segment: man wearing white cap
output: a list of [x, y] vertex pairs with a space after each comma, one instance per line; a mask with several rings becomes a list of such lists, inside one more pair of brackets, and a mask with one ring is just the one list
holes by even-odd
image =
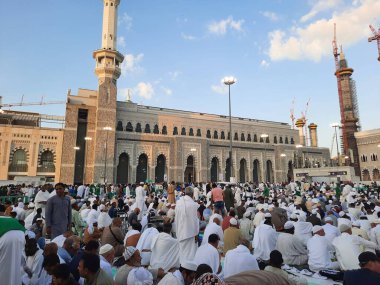
[[333, 246], [327, 241], [323, 227], [317, 225], [313, 227], [313, 237], [309, 240], [307, 244], [308, 254], [308, 264], [310, 269], [317, 272], [324, 269], [339, 269], [339, 262], [332, 262], [330, 256], [330, 252], [334, 250]]
[[298, 238], [294, 234], [294, 230], [295, 230], [293, 222], [289, 221], [285, 223], [283, 232], [279, 234], [276, 245], [276, 249], [280, 251], [282, 254], [285, 264], [292, 265], [303, 265], [307, 263], [308, 256], [306, 248]]
[[355, 235], [359, 236], [367, 240], [370, 240], [368, 235], [366, 231], [362, 229], [361, 230], [361, 225], [359, 221], [354, 221], [352, 224], [352, 234]]
[[250, 218], [252, 213], [247, 211], [243, 214], [243, 218], [240, 221], [240, 229], [242, 236], [242, 238], [249, 240], [252, 240], [253, 235], [254, 231], [254, 226], [253, 222]]
[[372, 227], [369, 233], [370, 233], [370, 237], [371, 241], [376, 243], [379, 247], [380, 245], [380, 219], [376, 219], [371, 221], [371, 227]]
[[333, 240], [341, 234], [338, 228], [333, 225], [333, 219], [329, 217], [326, 217], [325, 220], [325, 225], [322, 226], [323, 230], [324, 230], [326, 239], [327, 239], [331, 244]]
[[140, 185], [135, 189], [136, 197], [136, 203], [135, 201], [136, 208], [138, 208], [140, 209], [140, 213], [138, 215], [138, 219], [140, 222], [144, 213], [145, 215], [146, 209], [145, 201], [146, 193], [143, 187], [145, 183], [141, 182], [140, 181]]
[[268, 262], [270, 258], [270, 253], [275, 249], [277, 241], [278, 234], [276, 232], [273, 228], [271, 221], [271, 213], [265, 213], [265, 219], [263, 223], [256, 228], [253, 241], [254, 253], [257, 259], [259, 259], [265, 262]]
[[112, 245], [108, 244], [104, 244], [104, 245], [100, 247], [99, 251], [100, 259], [100, 268], [104, 270], [109, 277], [113, 278], [112, 271], [112, 265], [115, 254], [115, 251]]
[[351, 270], [360, 268], [358, 262], [358, 257], [363, 250], [362, 247], [374, 250], [380, 248], [376, 243], [368, 241], [358, 236], [352, 235], [351, 227], [343, 223], [338, 229], [342, 232], [341, 236], [335, 238], [332, 243], [336, 251], [336, 256], [340, 266], [341, 270]]
[[195, 275], [195, 273], [197, 269], [197, 264], [193, 262], [189, 261], [183, 261], [181, 264], [180, 268], [172, 273], [171, 272], [167, 273], [163, 279], [157, 284], [159, 285], [189, 285], [193, 283]]
[[216, 274], [220, 273], [221, 269], [220, 262], [220, 255], [218, 249], [219, 240], [220, 240], [218, 235], [216, 234], [211, 234], [208, 238], [208, 243], [203, 245], [199, 247], [196, 253], [194, 258], [194, 262], [199, 266], [201, 264], [206, 264], [210, 266], [212, 270], [213, 273]]
[[196, 252], [198, 246], [197, 243], [197, 239], [199, 231], [199, 225], [198, 212], [197, 212], [199, 205], [193, 199], [193, 189], [190, 187], [186, 187], [185, 192], [185, 196], [181, 197], [176, 206], [175, 213], [175, 221], [176, 227], [175, 231], [179, 242], [180, 250], [180, 260], [192, 260]]
[[230, 225], [224, 232], [224, 254], [225, 254], [230, 250], [234, 249], [235, 248], [240, 244], [242, 239], [242, 235], [239, 228], [238, 227], [238, 223], [236, 219], [231, 217], [230, 221]]
[[139, 267], [132, 269], [128, 275], [127, 282], [126, 284], [137, 285], [139, 284], [144, 285], [153, 285], [153, 276], [148, 270], [143, 267]]
[[100, 213], [97, 219], [98, 219], [98, 226], [100, 229], [110, 226], [112, 222], [112, 220], [108, 213], [105, 205], [103, 204], [102, 203], [99, 207]]

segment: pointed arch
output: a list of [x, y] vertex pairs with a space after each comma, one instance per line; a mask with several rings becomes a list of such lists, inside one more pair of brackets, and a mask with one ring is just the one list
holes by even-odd
[[126, 153], [124, 152], [119, 155], [119, 159], [117, 169], [117, 177], [116, 182], [119, 184], [126, 184], [128, 183], [129, 175], [130, 162], [129, 155]]

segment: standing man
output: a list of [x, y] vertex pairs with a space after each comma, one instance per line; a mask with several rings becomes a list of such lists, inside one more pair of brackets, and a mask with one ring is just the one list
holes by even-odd
[[181, 263], [186, 260], [193, 260], [194, 257], [197, 250], [197, 244], [199, 229], [199, 220], [197, 214], [197, 212], [199, 205], [193, 201], [193, 189], [190, 187], [185, 187], [185, 196], [180, 198], [180, 199], [177, 203], [175, 211], [175, 218], [176, 232], [177, 238], [179, 242], [180, 248], [179, 252], [180, 254], [180, 259]]
[[175, 183], [173, 180], [168, 186], [167, 192], [168, 196], [167, 199], [168, 197], [168, 203], [173, 204], [175, 203]]
[[233, 193], [230, 185], [227, 185], [224, 190], [224, 194], [223, 196], [226, 209], [228, 211], [232, 208], [234, 207], [234, 195]]
[[223, 191], [221, 188], [217, 187], [217, 184], [215, 183], [212, 184], [211, 196], [211, 200], [214, 205], [214, 208], [220, 210], [222, 214], [223, 217], [224, 215], [224, 200]]
[[144, 188], [143, 189], [144, 184], [142, 181], [139, 186], [136, 189], [136, 208], [139, 208], [140, 210], [139, 214], [138, 215], [138, 220], [141, 221], [142, 217], [142, 216], [145, 212], [146, 207], [145, 202], [145, 198], [146, 194]]
[[67, 231], [71, 230], [72, 214], [70, 198], [64, 195], [65, 187], [63, 183], [58, 183], [55, 185], [56, 195], [47, 200], [46, 211], [46, 231], [48, 235], [51, 235], [51, 240]]
[[42, 210], [42, 216], [45, 217], [45, 210], [47, 202], [47, 201], [49, 198], [49, 193], [47, 190], [47, 185], [43, 185], [36, 195], [36, 196], [34, 200], [35, 205], [35, 209], [41, 208]]

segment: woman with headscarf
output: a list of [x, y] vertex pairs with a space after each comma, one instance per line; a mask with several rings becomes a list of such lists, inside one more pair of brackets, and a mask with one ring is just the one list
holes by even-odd
[[226, 283], [215, 274], [211, 273], [206, 273], [202, 275], [192, 284], [195, 285], [225, 285]]

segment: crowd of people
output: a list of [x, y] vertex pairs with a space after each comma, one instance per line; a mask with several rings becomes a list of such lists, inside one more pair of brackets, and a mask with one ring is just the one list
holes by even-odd
[[181, 184], [172, 182], [168, 184], [158, 185], [142, 183], [133, 185], [90, 185], [70, 186], [60, 183], [35, 187], [31, 185], [6, 186], [0, 189], [6, 198], [0, 201], [0, 268], [1, 284], [17, 285], [52, 284], [130, 285], [151, 284], [167, 285], [214, 284], [307, 284], [312, 281], [316, 284], [380, 284], [380, 208], [379, 189], [375, 183], [370, 186], [348, 183], [314, 183], [292, 182], [279, 184], [261, 183], [227, 184], [205, 183]]

